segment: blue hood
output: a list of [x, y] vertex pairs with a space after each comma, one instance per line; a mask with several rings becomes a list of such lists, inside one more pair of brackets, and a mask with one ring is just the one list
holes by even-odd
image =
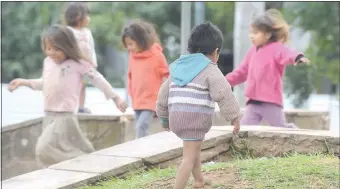
[[178, 86], [184, 86], [188, 84], [190, 82], [202, 71], [212, 62], [211, 60], [201, 53], [194, 53], [196, 54], [182, 55], [169, 66], [170, 68], [170, 72], [171, 80]]

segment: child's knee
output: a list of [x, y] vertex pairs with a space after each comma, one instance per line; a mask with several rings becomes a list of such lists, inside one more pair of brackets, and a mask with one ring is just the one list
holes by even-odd
[[195, 164], [195, 162], [196, 158], [190, 157], [183, 157], [182, 162], [182, 164], [186, 164], [185, 165], [193, 167]]
[[197, 159], [197, 155], [195, 154], [192, 154], [188, 155], [184, 155], [183, 158], [183, 162], [185, 162], [185, 163], [194, 165]]

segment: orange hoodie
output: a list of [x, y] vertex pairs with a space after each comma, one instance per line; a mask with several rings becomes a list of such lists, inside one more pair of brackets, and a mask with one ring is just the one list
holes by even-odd
[[149, 110], [156, 111], [156, 103], [158, 92], [163, 81], [163, 78], [167, 78], [169, 74], [168, 64], [164, 55], [162, 52], [162, 47], [156, 43], [151, 46], [151, 48], [143, 52], [139, 53], [134, 53], [130, 52], [129, 58], [128, 79], [128, 90], [132, 100], [132, 106], [134, 110]]

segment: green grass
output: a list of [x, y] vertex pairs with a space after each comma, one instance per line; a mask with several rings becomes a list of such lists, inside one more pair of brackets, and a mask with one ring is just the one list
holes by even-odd
[[[339, 168], [339, 160], [337, 157], [325, 155], [315, 155], [311, 156], [294, 154], [288, 157], [275, 158], [249, 159], [243, 160], [239, 159], [228, 163], [218, 163], [203, 166], [203, 171], [210, 176], [214, 176], [213, 184], [210, 188], [223, 188], [271, 189], [336, 189], [340, 187], [339, 181], [340, 177]], [[169, 183], [173, 184], [176, 173], [176, 168], [169, 168], [165, 169], [155, 169], [134, 174], [125, 179], [121, 179], [115, 178], [111, 180], [98, 183], [94, 186], [86, 186], [80, 189], [140, 189], [145, 188], [150, 189], [157, 188], [172, 188], [170, 187], [164, 187], [163, 183]], [[226, 182], [225, 176], [227, 175], [233, 170], [233, 174], [237, 176], [236, 181], [232, 183], [231, 181]]]

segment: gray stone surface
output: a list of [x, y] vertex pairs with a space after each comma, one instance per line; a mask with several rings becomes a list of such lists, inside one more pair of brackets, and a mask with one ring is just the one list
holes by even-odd
[[170, 159], [177, 157], [181, 155], [182, 140], [180, 139], [174, 134], [170, 132], [162, 132], [145, 137], [114, 146], [112, 147], [95, 152], [92, 154], [101, 155], [117, 156], [124, 157], [141, 158], [148, 163], [152, 164]]
[[[201, 162], [204, 162], [209, 161], [215, 158], [220, 154], [226, 152], [229, 148], [229, 143], [221, 143], [223, 144], [219, 144], [218, 146], [207, 149], [201, 151]], [[152, 165], [152, 167], [161, 168], [165, 168], [175, 166], [179, 166], [181, 162], [183, 157], [182, 156], [166, 161]]]
[[[1, 168], [2, 172], [2, 179], [7, 179], [17, 175], [40, 169], [35, 160], [35, 147], [37, 139], [41, 133], [41, 118], [29, 120], [22, 123], [10, 125], [3, 128], [2, 133], [2, 159], [3, 163]], [[116, 115], [79, 115], [80, 125], [85, 134], [93, 144], [96, 150], [103, 149], [118, 144], [135, 139], [135, 125], [133, 111], [132, 110], [120, 117]], [[297, 123], [305, 128], [325, 129], [329, 127], [328, 113], [323, 111], [289, 110], [285, 110], [287, 119]], [[206, 149], [216, 145], [216, 142], [227, 142], [231, 138], [223, 136], [210, 140], [209, 135], [213, 136], [215, 132], [209, 132], [201, 148]], [[150, 134], [158, 133], [162, 131], [160, 124], [159, 119], [155, 117], [150, 128]], [[214, 125], [221, 126], [228, 124], [222, 117], [217, 109], [213, 119]], [[172, 150], [163, 153], [170, 154], [175, 158], [181, 155], [181, 145], [176, 143]], [[164, 158], [156, 159], [152, 156], [147, 156], [146, 161], [157, 162], [164, 160]], [[162, 146], [162, 144], [151, 144], [146, 141], [142, 148], [148, 148], [148, 146]], [[233, 129], [215, 129], [218, 127], [213, 127], [213, 130], [226, 131], [230, 132]], [[172, 136], [166, 140], [173, 140], [178, 141], [177, 136]], [[247, 127], [242, 127], [241, 129], [253, 130], [253, 128]], [[280, 130], [284, 130], [284, 128], [276, 128]], [[321, 130], [320, 133], [315, 134], [325, 133]]]
[[314, 133], [309, 131], [274, 131], [241, 131], [240, 138], [235, 139], [233, 143], [238, 151], [246, 151], [250, 152], [253, 156], [257, 157], [268, 156], [280, 156], [285, 154], [294, 152], [307, 154], [322, 153], [328, 153], [338, 155], [340, 154], [339, 150], [340, 144], [339, 137], [337, 136], [327, 135], [326, 133], [319, 135], [314, 130]]
[[203, 141], [201, 149], [203, 150], [214, 147], [222, 143], [226, 143], [230, 140], [232, 136], [232, 132], [228, 131], [218, 130], [211, 130], [206, 134], [205, 139], [204, 141]]
[[2, 138], [2, 165], [1, 169], [2, 175], [2, 179], [5, 179], [42, 168], [35, 162], [35, 147], [37, 140], [41, 133], [42, 129], [41, 125], [41, 121], [30, 121], [31, 125], [26, 125], [19, 129], [19, 128], [5, 132], [1, 132]]
[[68, 189], [88, 184], [98, 179], [99, 178], [99, 174], [90, 173], [74, 172], [58, 170], [48, 169], [43, 169], [36, 171], [32, 172], [22, 175], [3, 181], [2, 182], [2, 189]]
[[140, 159], [124, 157], [105, 156], [95, 155], [85, 155], [69, 160], [53, 165], [49, 167], [51, 169], [71, 171], [75, 171], [93, 173], [99, 173], [103, 176], [119, 175], [138, 168], [142, 167], [142, 160]]
[[[329, 112], [327, 111], [322, 111], [304, 110], [292, 109], [290, 110], [284, 110], [286, 121], [287, 122], [296, 124], [299, 128], [303, 129], [318, 130], [329, 130], [330, 128], [330, 123]], [[221, 114], [219, 110], [217, 110], [214, 115], [213, 121], [213, 125], [216, 126], [221, 126], [230, 125], [230, 122], [226, 122], [224, 118]], [[269, 125], [264, 121], [259, 124], [262, 125]]]
[[[30, 120], [21, 124], [15, 124], [13, 126], [5, 126], [6, 130], [1, 132], [2, 137], [2, 165], [1, 169], [2, 173], [2, 179], [7, 179], [14, 176], [41, 169], [35, 160], [35, 148], [38, 137], [41, 135], [42, 129], [41, 118], [39, 119]], [[124, 142], [125, 130], [125, 123], [121, 122], [120, 118], [116, 116], [94, 115], [78, 115], [80, 126], [86, 137], [91, 141], [95, 148], [97, 150], [109, 147]]]
[[[149, 136], [111, 147], [100, 151], [94, 152], [94, 154], [101, 155], [105, 155], [126, 157], [141, 158], [148, 163], [153, 164], [159, 163], [171, 159], [178, 157], [182, 155], [182, 150], [183, 144], [182, 140], [177, 137], [174, 133], [170, 132], [163, 132], [155, 134]], [[229, 132], [221, 131], [209, 131], [206, 136], [202, 146], [202, 150], [216, 146], [216, 144], [224, 141], [227, 142], [228, 138], [226, 135]]]
[[[328, 137], [326, 136], [333, 137], [339, 137], [340, 135], [340, 133], [335, 133], [330, 131], [318, 130], [301, 129], [283, 128], [278, 127], [262, 126], [241, 126], [240, 131], [259, 131], [264, 132], [283, 133], [288, 133], [297, 135], [304, 134], [316, 136], [323, 136]], [[210, 129], [212, 130], [225, 131], [230, 131], [230, 133], [233, 129], [233, 126], [214, 126]]]
[[[174, 134], [170, 132], [163, 132], [105, 149], [51, 166], [49, 169], [45, 169], [20, 176], [4, 181], [4, 188], [26, 189], [31, 188], [43, 189], [70, 188], [84, 184], [92, 183], [101, 178], [109, 176], [117, 176], [123, 174], [128, 174], [128, 171], [142, 169], [146, 166], [149, 167], [162, 167], [175, 166], [179, 165], [182, 159], [182, 141]], [[214, 127], [206, 136], [206, 140], [203, 142], [205, 146], [201, 153], [201, 162], [220, 159], [228, 161], [233, 157], [233, 153], [250, 155], [254, 157], [265, 156], [278, 156], [293, 152], [304, 153], [329, 153], [340, 154], [339, 148], [340, 146], [339, 136], [335, 136], [328, 132], [294, 129], [288, 129], [264, 126], [244, 126], [238, 135], [232, 135], [232, 126]], [[143, 158], [143, 162], [138, 158]]]

